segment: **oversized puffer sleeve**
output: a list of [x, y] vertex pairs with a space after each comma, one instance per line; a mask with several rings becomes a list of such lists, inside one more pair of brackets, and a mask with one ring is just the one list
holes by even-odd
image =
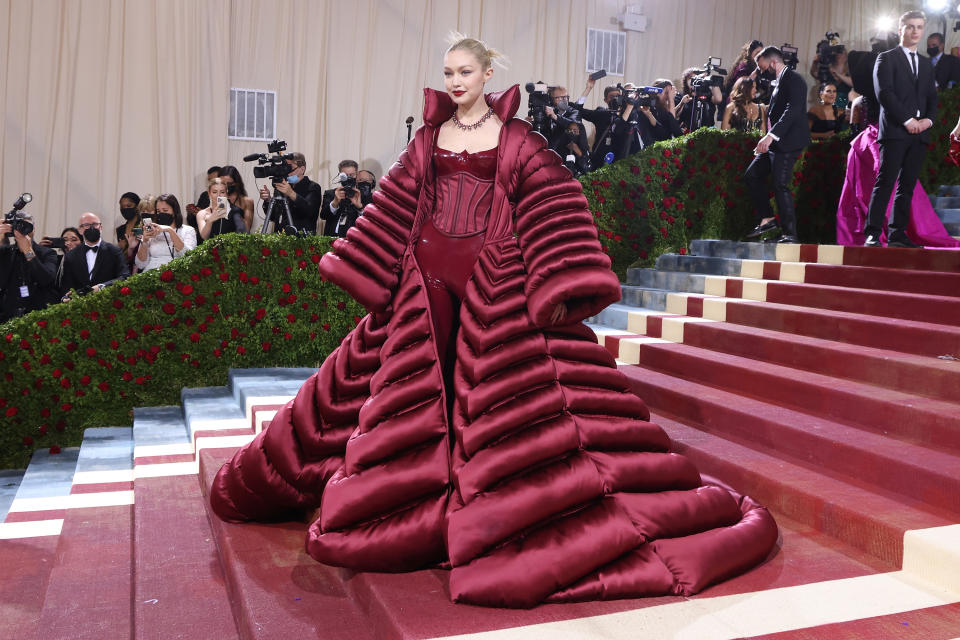
[[527, 274], [525, 289], [529, 313], [538, 326], [546, 328], [556, 307], [561, 303], [567, 306], [567, 316], [563, 323], [575, 323], [596, 314], [610, 304], [620, 300], [620, 282], [610, 268], [610, 260], [602, 251], [595, 225], [580, 184], [562, 164], [560, 157], [547, 147], [546, 140], [539, 134], [528, 132], [520, 145], [515, 180], [515, 224]]
[[380, 182], [380, 189], [373, 194], [373, 202], [364, 209], [363, 213], [345, 237], [334, 241], [331, 250], [320, 260], [319, 269], [322, 276], [339, 286], [370, 311], [379, 312], [386, 309], [397, 285], [401, 258], [413, 225], [422, 178], [421, 155], [428, 133], [425, 128], [421, 128], [398, 160]]

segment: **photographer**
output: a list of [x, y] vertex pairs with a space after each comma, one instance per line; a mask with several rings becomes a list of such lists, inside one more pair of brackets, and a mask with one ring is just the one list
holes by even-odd
[[552, 142], [550, 148], [563, 158], [565, 166], [573, 173], [575, 178], [591, 171], [591, 164], [589, 154], [589, 148], [586, 142], [586, 136], [580, 123], [570, 122], [566, 129]]
[[715, 127], [716, 117], [717, 106], [723, 102], [723, 96], [720, 87], [722, 83], [722, 75], [716, 74], [712, 68], [703, 69], [694, 67], [686, 69], [682, 76], [681, 89], [683, 94], [679, 104], [679, 110], [676, 116], [684, 130], [690, 131], [703, 127]]
[[616, 155], [614, 151], [614, 123], [624, 105], [622, 91], [615, 85], [605, 86], [603, 100], [606, 106], [595, 109], [586, 108], [582, 106], [587, 96], [596, 84], [596, 80], [589, 78], [582, 96], [577, 102], [579, 112], [582, 119], [592, 123], [596, 129], [593, 149], [590, 151], [589, 157], [592, 167], [598, 168], [604, 165], [608, 159], [612, 162]]
[[658, 79], [653, 82], [652, 86], [663, 91], [657, 95], [650, 109], [656, 123], [653, 132], [654, 140], [660, 141], [682, 136], [683, 132], [681, 126], [674, 113], [676, 106], [676, 89], [671, 80], [665, 79]]
[[98, 215], [88, 212], [82, 215], [78, 227], [82, 234], [84, 242], [79, 246], [65, 254], [63, 261], [63, 278], [61, 288], [65, 301], [70, 299], [70, 290], [74, 290], [81, 295], [91, 291], [97, 291], [116, 281], [127, 278], [130, 274], [125, 257], [118, 246], [103, 241], [101, 235], [102, 225]]
[[360, 193], [361, 203], [364, 207], [371, 203], [373, 198], [373, 193], [376, 188], [376, 176], [370, 170], [360, 170], [357, 174], [357, 189]]
[[[276, 193], [285, 197], [288, 201], [293, 225], [297, 231], [311, 234], [315, 233], [323, 194], [322, 188], [316, 183], [310, 180], [305, 174], [306, 163], [304, 153], [294, 152], [287, 161], [291, 171], [284, 179], [274, 183], [274, 188]], [[272, 216], [276, 231], [284, 228], [283, 214], [274, 208]], [[260, 196], [263, 201], [263, 211], [267, 213], [268, 203], [271, 198], [268, 187], [265, 185], [260, 188]]]
[[817, 52], [811, 64], [810, 73], [817, 81], [818, 86], [831, 83], [836, 89], [836, 98], [835, 105], [838, 109], [846, 110], [849, 104], [858, 94], [852, 91], [853, 82], [850, 76], [847, 53], [843, 45], [835, 44], [837, 33], [827, 33], [828, 38], [818, 43]]
[[347, 159], [341, 161], [338, 165], [338, 175], [335, 181], [336, 187], [328, 190], [324, 193], [321, 209], [321, 216], [325, 222], [323, 235], [335, 237], [343, 237], [361, 215], [364, 204], [361, 191], [357, 188], [358, 174], [358, 165], [356, 161]]
[[57, 257], [56, 252], [33, 241], [34, 228], [32, 214], [18, 211], [14, 220], [8, 216], [0, 225], [0, 232], [3, 238], [0, 248], [0, 322], [43, 308], [59, 299], [55, 286], [57, 267]]
[[178, 200], [171, 194], [162, 194], [156, 199], [155, 210], [151, 220], [145, 218], [140, 235], [140, 243], [137, 250], [135, 264], [139, 272], [159, 267], [197, 246], [196, 231], [190, 225], [185, 225]]
[[218, 177], [209, 181], [208, 188], [208, 196], [211, 206], [198, 212], [197, 217], [200, 239], [205, 240], [218, 235], [229, 233], [247, 233], [243, 210], [229, 202], [227, 181], [223, 178]]

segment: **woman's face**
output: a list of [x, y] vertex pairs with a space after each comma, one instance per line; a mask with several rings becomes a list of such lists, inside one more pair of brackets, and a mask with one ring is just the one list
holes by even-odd
[[121, 209], [136, 208], [138, 204], [127, 198], [121, 198], [119, 201], [119, 206]]
[[751, 60], [755, 60], [756, 56], [759, 54], [762, 49], [761, 47], [756, 47], [752, 49], [751, 49], [749, 53], [749, 59]]
[[824, 87], [820, 94], [821, 100], [824, 105], [832, 105], [836, 102], [837, 92], [835, 85], [829, 84]]
[[443, 72], [444, 76], [444, 88], [455, 104], [469, 106], [482, 97], [484, 85], [493, 75], [493, 67], [484, 70], [479, 60], [470, 52], [466, 50], [452, 50], [445, 55]]
[[174, 211], [171, 205], [164, 201], [158, 201], [156, 205], [156, 214], [169, 214], [170, 216], [174, 216]]
[[[221, 180], [222, 180], [225, 186], [223, 195], [229, 197], [229, 191], [231, 186], [233, 186], [234, 182], [233, 178], [229, 176], [221, 176]], [[234, 193], [233, 196], [236, 197], [236, 193]]]
[[81, 238], [75, 233], [71, 231], [66, 231], [62, 233], [61, 237], [64, 241], [65, 247], [65, 252], [73, 249], [81, 244]]
[[756, 98], [757, 94], [757, 89], [756, 85], [751, 85], [748, 91], [747, 90], [747, 95], [748, 99], [752, 101]]
[[663, 102], [666, 106], [672, 107], [674, 103], [676, 92], [675, 88], [671, 83], [663, 88], [663, 93], [661, 94]]
[[215, 183], [209, 186], [208, 191], [209, 198], [212, 206], [216, 201], [217, 197], [227, 197], [227, 189], [226, 182], [227, 178], [221, 178], [222, 183]]

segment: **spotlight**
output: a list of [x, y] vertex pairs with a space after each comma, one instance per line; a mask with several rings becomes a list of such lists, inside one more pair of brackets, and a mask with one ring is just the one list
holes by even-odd
[[925, 6], [928, 11], [932, 13], [939, 13], [943, 12], [947, 9], [948, 5], [948, 0], [926, 0]]
[[882, 32], [884, 33], [894, 31], [895, 21], [893, 17], [889, 16], [879, 16], [876, 21], [876, 28], [878, 32]]

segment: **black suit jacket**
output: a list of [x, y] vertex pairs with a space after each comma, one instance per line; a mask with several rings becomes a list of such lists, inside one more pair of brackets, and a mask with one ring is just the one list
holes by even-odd
[[[317, 222], [323, 196], [323, 191], [320, 185], [305, 176], [292, 186], [297, 196], [296, 200], [290, 200], [291, 217], [298, 230], [312, 234], [316, 234]], [[282, 217], [278, 217], [276, 205], [273, 212], [274, 222], [285, 222]], [[262, 205], [265, 215], [269, 204], [265, 200]]]
[[767, 131], [778, 138], [771, 146], [773, 151], [790, 152], [798, 151], [809, 145], [811, 139], [807, 114], [807, 85], [801, 76], [791, 69], [787, 68], [783, 72], [776, 87], [773, 91], [767, 113], [769, 126]]
[[[934, 70], [928, 58], [918, 54], [918, 77], [914, 76], [910, 61], [899, 46], [893, 49], [880, 53], [874, 66], [874, 87], [880, 106], [879, 140], [907, 140], [911, 135], [903, 124], [911, 118], [935, 120], [938, 100], [934, 78]], [[925, 143], [929, 141], [929, 129], [919, 135], [921, 141]]]
[[934, 68], [935, 81], [938, 89], [946, 89], [951, 81], [960, 86], [960, 59], [948, 53], [943, 53]]
[[[55, 286], [55, 278], [57, 270], [57, 256], [56, 251], [33, 242], [32, 247], [35, 257], [28, 261], [11, 239], [11, 243], [0, 247], [0, 314], [0, 322], [20, 315], [21, 308], [25, 312], [45, 308], [48, 304], [58, 301], [60, 297]], [[23, 298], [20, 291], [20, 286], [27, 286], [30, 296]]]
[[118, 246], [102, 241], [97, 256], [92, 273], [88, 275], [85, 244], [80, 245], [64, 255], [63, 276], [61, 287], [63, 293], [71, 289], [81, 292], [96, 284], [109, 284], [115, 281], [127, 278], [130, 274], [128, 265], [122, 252]]

